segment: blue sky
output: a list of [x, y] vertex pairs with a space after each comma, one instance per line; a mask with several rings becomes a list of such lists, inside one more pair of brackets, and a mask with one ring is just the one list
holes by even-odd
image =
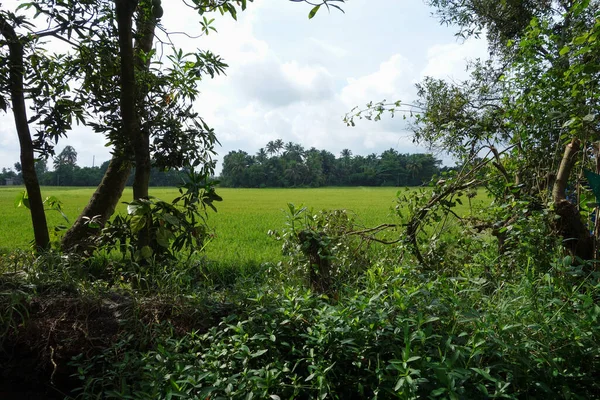
[[[215, 130], [222, 146], [217, 149], [220, 159], [231, 150], [242, 149], [252, 154], [269, 141], [279, 138], [299, 143], [308, 149], [312, 146], [338, 154], [345, 147], [357, 154], [367, 154], [393, 148], [400, 152], [427, 151], [413, 143], [405, 121], [398, 117], [377, 122], [362, 121], [354, 128], [347, 127], [342, 121], [343, 115], [355, 106], [383, 99], [409, 101], [415, 100], [415, 84], [427, 76], [458, 80], [466, 78], [466, 60], [487, 57], [487, 47], [484, 40], [470, 40], [463, 42], [456, 39], [454, 27], [441, 26], [432, 14], [434, 10], [420, 0], [348, 0], [344, 6], [345, 13], [323, 9], [310, 21], [307, 16], [311, 6], [282, 0], [255, 0], [238, 18], [237, 22], [226, 16], [215, 15], [214, 25], [219, 32], [193, 40], [181, 35], [172, 35], [173, 41], [186, 50], [207, 49], [222, 56], [229, 65], [226, 76], [202, 82], [200, 88], [202, 93], [196, 104], [197, 110]], [[94, 158], [96, 165], [109, 159], [109, 148], [104, 147], [104, 138], [83, 127], [76, 127], [68, 139], [60, 140], [57, 151], [70, 144], [78, 151], [78, 165], [83, 166], [91, 165]], [[167, 31], [184, 31], [199, 35], [199, 16], [184, 6], [183, 2], [170, 0], [162, 21]], [[11, 114], [0, 115], [0, 167], [10, 167], [19, 160], [19, 148]], [[16, 1], [5, 1], [3, 7], [10, 8]], [[452, 161], [441, 155], [447, 164]]]

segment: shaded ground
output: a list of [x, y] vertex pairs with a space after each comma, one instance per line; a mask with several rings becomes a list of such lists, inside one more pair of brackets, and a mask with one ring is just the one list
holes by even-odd
[[[153, 299], [146, 299], [136, 302], [128, 295], [113, 293], [91, 299], [65, 293], [50, 293], [39, 296], [27, 296], [21, 292], [9, 292], [4, 288], [0, 293], [0, 314], [12, 316], [10, 320], [5, 317], [0, 323], [5, 325], [0, 332], [0, 399], [63, 399], [80, 386], [75, 369], [68, 364], [74, 356], [83, 355], [84, 359], [91, 357], [113, 344], [123, 332], [134, 333], [151, 325], [167, 321], [171, 323], [176, 334], [181, 334], [190, 330], [205, 330], [219, 319], [220, 315], [204, 315], [202, 319], [192, 310], [186, 310], [185, 304], [168, 303]], [[221, 311], [226, 314], [226, 307], [221, 307]]]

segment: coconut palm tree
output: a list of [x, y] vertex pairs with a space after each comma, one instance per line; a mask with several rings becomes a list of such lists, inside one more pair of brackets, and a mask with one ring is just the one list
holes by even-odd
[[279, 154], [284, 148], [284, 143], [282, 139], [276, 139], [274, 143], [276, 152]]
[[276, 153], [277, 151], [277, 149], [274, 141], [269, 141], [266, 146], [266, 150], [269, 155], [272, 155]]
[[54, 168], [56, 169], [62, 166], [68, 165], [72, 167], [76, 166], [77, 158], [77, 152], [72, 146], [68, 145], [54, 158]]
[[258, 163], [263, 164], [267, 159], [267, 152], [264, 148], [260, 148], [256, 155], [256, 159]]

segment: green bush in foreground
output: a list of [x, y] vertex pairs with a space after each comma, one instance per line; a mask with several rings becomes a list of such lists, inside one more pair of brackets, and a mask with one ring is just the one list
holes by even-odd
[[163, 326], [156, 330], [154, 344], [150, 350], [136, 351], [136, 338], [126, 335], [112, 347], [90, 360], [80, 359], [74, 362], [84, 385], [80, 398], [96, 398], [101, 393], [107, 398], [131, 399], [210, 398], [256, 399], [301, 398], [516, 398], [593, 398], [600, 388], [595, 376], [600, 369], [600, 341], [598, 283], [591, 276], [575, 281], [570, 277], [571, 267], [557, 264], [550, 272], [538, 275], [532, 273], [489, 294], [486, 280], [476, 278], [420, 275], [409, 269], [373, 266], [359, 283], [342, 291], [337, 302], [301, 289], [291, 289], [272, 284], [248, 290], [250, 296], [241, 313], [229, 316], [205, 333], [192, 332], [178, 337]]

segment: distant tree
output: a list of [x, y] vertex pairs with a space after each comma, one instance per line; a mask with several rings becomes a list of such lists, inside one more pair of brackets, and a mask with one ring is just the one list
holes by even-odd
[[267, 151], [265, 151], [265, 148], [260, 148], [256, 155], [256, 161], [261, 164], [263, 164], [267, 159]]
[[269, 158], [266, 156], [269, 148], [275, 152], [275, 142], [270, 142], [253, 156], [241, 150], [228, 153], [224, 158], [221, 179], [222, 186], [243, 187], [299, 187], [303, 186], [318, 187], [326, 185], [336, 186], [341, 185], [362, 185], [366, 186], [383, 185], [420, 185], [439, 172], [440, 161], [435, 159], [431, 154], [400, 154], [394, 149], [386, 150], [380, 158], [375, 153], [365, 157], [359, 155], [353, 157], [350, 149], [344, 149], [340, 154], [340, 159], [330, 152], [313, 148], [306, 150], [299, 144], [290, 141], [284, 145], [285, 152], [280, 156], [276, 155]]
[[76, 166], [77, 160], [77, 153], [75, 149], [71, 146], [67, 145], [58, 155], [54, 157], [54, 168], [57, 169], [64, 166], [69, 166], [72, 168]]
[[73, 147], [68, 145], [56, 156], [54, 158], [54, 168], [57, 186], [61, 186], [76, 185], [74, 177], [74, 174], [77, 167], [77, 152]]
[[42, 159], [40, 159], [35, 162], [35, 167], [36, 173], [38, 177], [42, 177], [47, 171], [47, 164], [46, 160]]
[[284, 148], [284, 143], [282, 139], [278, 139], [274, 141], [274, 147], [275, 151], [277, 154], [281, 154], [281, 152]]
[[252, 158], [244, 151], [231, 151], [224, 157], [221, 178], [223, 185], [234, 187], [249, 187], [248, 182], [249, 182], [248, 175], [248, 168], [252, 163]]
[[274, 141], [269, 141], [266, 146], [266, 152], [271, 156], [278, 152]]
[[284, 147], [285, 150], [283, 156], [287, 163], [293, 161], [296, 163], [302, 163], [305, 155], [305, 151], [303, 147], [299, 144], [290, 141], [290, 142], [286, 143]]

